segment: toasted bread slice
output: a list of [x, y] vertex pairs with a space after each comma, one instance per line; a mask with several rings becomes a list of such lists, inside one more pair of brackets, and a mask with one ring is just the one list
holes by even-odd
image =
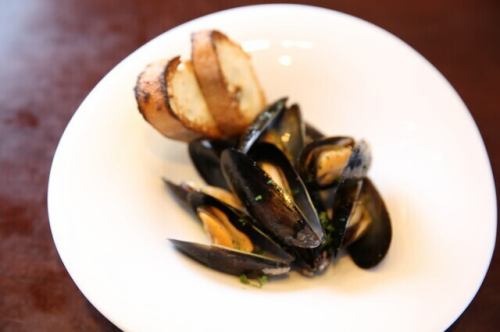
[[138, 103], [139, 110], [147, 121], [162, 134], [170, 138], [184, 141], [188, 141], [201, 136], [217, 138], [222, 136], [213, 117], [209, 111], [195, 76], [190, 62], [181, 63], [180, 58], [176, 57], [169, 61], [163, 60], [148, 65], [138, 78], [135, 90], [136, 99]]
[[237, 44], [232, 41], [225, 35], [215, 30], [207, 30], [194, 33], [192, 37], [192, 61], [197, 78], [209, 109], [224, 135], [231, 136], [241, 134], [246, 128], [263, 109], [265, 105], [264, 95], [253, 69], [249, 55]]
[[165, 74], [165, 70], [169, 60], [161, 60], [156, 62], [149, 64], [138, 77], [134, 91], [139, 110], [145, 119], [149, 123], [162, 134], [170, 138], [185, 141], [189, 141], [199, 136], [199, 134], [184, 127], [171, 109], [169, 104], [164, 97], [164, 93], [162, 90], [162, 78]]
[[180, 58], [176, 57], [170, 61], [166, 69], [165, 82], [161, 84], [165, 87], [167, 94], [167, 100], [172, 110], [186, 128], [199, 133], [204, 137], [215, 138], [221, 138], [222, 134], [218, 127], [216, 122], [208, 107], [195, 75], [191, 61], [180, 62]]

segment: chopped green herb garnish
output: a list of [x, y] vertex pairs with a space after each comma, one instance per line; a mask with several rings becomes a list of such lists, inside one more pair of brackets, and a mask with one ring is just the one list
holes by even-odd
[[327, 213], [326, 211], [322, 211], [322, 213], [321, 211], [319, 215], [320, 223], [321, 223], [323, 227], [325, 227], [327, 226], [329, 222]]
[[241, 274], [239, 278], [241, 283], [252, 286], [258, 288], [262, 288], [264, 284], [268, 282], [268, 277], [265, 275], [263, 275], [259, 277], [256, 279], [249, 279], [245, 274]]
[[241, 274], [239, 278], [241, 283], [245, 284], [249, 284], [250, 282], [248, 278], [245, 274]]
[[262, 275], [262, 276], [257, 279], [257, 280], [259, 283], [261, 287], [266, 283], [268, 282], [268, 277], [266, 275]]
[[268, 185], [272, 185], [273, 184], [273, 180], [271, 179], [270, 179], [266, 182]]
[[255, 201], [257, 201], [257, 202], [262, 200], [263, 198], [263, 196], [262, 195], [258, 195], [256, 196], [255, 197]]
[[247, 221], [246, 218], [245, 218], [241, 217], [243, 218], [238, 218], [238, 222], [243, 225], [246, 225]]

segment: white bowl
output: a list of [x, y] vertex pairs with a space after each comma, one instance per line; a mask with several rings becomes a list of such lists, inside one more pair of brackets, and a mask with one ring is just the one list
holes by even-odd
[[[131, 331], [321, 331], [325, 329], [340, 331], [443, 331], [460, 315], [478, 290], [490, 263], [496, 232], [496, 201], [491, 169], [480, 135], [464, 103], [443, 76], [421, 56], [400, 40], [380, 28], [356, 18], [330, 10], [294, 5], [266, 5], [233, 9], [196, 19], [159, 36], [126, 58], [99, 83], [78, 109], [61, 138], [53, 163], [49, 183], [48, 203], [51, 227], [57, 248], [68, 271], [85, 296], [107, 317], [120, 328]], [[374, 161], [370, 174], [385, 198], [393, 223], [393, 241], [388, 255], [380, 266], [372, 270], [360, 270], [346, 257], [341, 258], [323, 276], [309, 279], [294, 273], [287, 279], [269, 283], [261, 290], [241, 284], [237, 278], [210, 270], [176, 252], [165, 239], [171, 237], [205, 242], [201, 228], [186, 211], [179, 207], [163, 187], [161, 176], [176, 180], [199, 179], [188, 158], [186, 145], [162, 137], [144, 121], [137, 110], [132, 90], [138, 74], [148, 62], [177, 55], [189, 56], [190, 33], [205, 28], [218, 28], [239, 41], [252, 53], [254, 64], [270, 102], [284, 95], [300, 104], [305, 118], [326, 133], [366, 138], [372, 144]]]

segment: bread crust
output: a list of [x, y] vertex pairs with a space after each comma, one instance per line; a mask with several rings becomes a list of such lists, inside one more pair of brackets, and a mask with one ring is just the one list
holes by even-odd
[[172, 110], [168, 99], [161, 82], [164, 81], [165, 73], [168, 69], [170, 61], [163, 59], [147, 65], [138, 77], [134, 91], [139, 110], [146, 121], [162, 134], [167, 137], [174, 139], [188, 142], [196, 138], [200, 137], [200, 134], [185, 127]]

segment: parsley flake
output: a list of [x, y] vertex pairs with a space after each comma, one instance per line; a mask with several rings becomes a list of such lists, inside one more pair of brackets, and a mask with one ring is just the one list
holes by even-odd
[[239, 278], [241, 283], [247, 285], [258, 288], [262, 288], [264, 284], [268, 282], [268, 277], [265, 275], [263, 275], [259, 277], [256, 279], [250, 279], [244, 274], [243, 274], [239, 276]]
[[241, 274], [239, 278], [241, 283], [245, 284], [249, 284], [250, 282], [250, 281], [246, 275], [245, 274]]
[[320, 223], [324, 226], [322, 227], [326, 227], [328, 223], [329, 222], [327, 212], [325, 211], [321, 211], [319, 215]]
[[268, 277], [266, 275], [262, 275], [262, 276], [257, 279], [257, 280], [260, 285], [261, 288], [265, 283], [269, 282], [268, 281]]

